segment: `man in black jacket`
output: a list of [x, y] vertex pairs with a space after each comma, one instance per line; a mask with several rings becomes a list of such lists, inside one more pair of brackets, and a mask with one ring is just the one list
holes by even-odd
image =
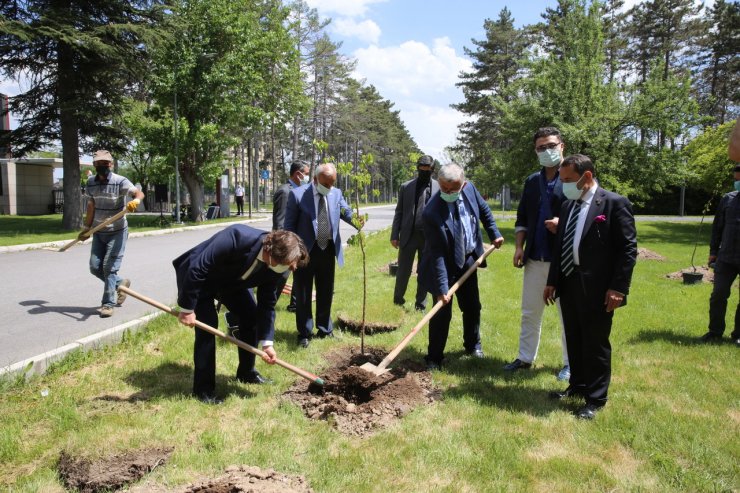
[[577, 154], [563, 159], [560, 172], [564, 195], [568, 199], [561, 207], [557, 236], [543, 298], [548, 305], [554, 303], [556, 296], [560, 298], [571, 369], [570, 385], [563, 392], [551, 392], [550, 397], [560, 399], [577, 395], [585, 399], [585, 405], [575, 413], [579, 419], [593, 419], [597, 411], [606, 404], [611, 374], [611, 347], [609, 339], [615, 309], [625, 304], [637, 255], [636, 229], [631, 204], [626, 198], [600, 188], [595, 180], [595, 170], [588, 156]]
[[[710, 245], [710, 252], [708, 260], [709, 265], [714, 264], [714, 284], [709, 306], [709, 331], [701, 337], [702, 342], [720, 341], [725, 330], [725, 316], [728, 300], [733, 282], [740, 273], [740, 197], [738, 193], [740, 189], [740, 163], [734, 166], [734, 181], [735, 191], [726, 194], [720, 202], [713, 223]], [[731, 337], [736, 345], [740, 347], [740, 301], [735, 309], [734, 326]]]
[[[561, 205], [564, 199], [559, 174], [559, 168], [563, 157], [564, 145], [559, 130], [553, 127], [543, 127], [534, 134], [534, 147], [541, 169], [527, 178], [517, 212], [515, 227], [515, 251], [513, 259], [514, 267], [524, 269], [522, 289], [521, 314], [521, 325], [518, 357], [504, 366], [505, 371], [513, 371], [530, 368], [535, 360], [539, 347], [543, 314], [545, 306], [541, 295], [547, 280]], [[563, 352], [564, 365], [558, 374], [558, 380], [568, 380], [571, 376], [559, 302], [557, 303]]]
[[[406, 302], [404, 298], [415, 258], [419, 261], [424, 247], [424, 238], [422, 214], [425, 206], [429, 199], [440, 189], [437, 181], [431, 178], [433, 165], [433, 158], [427, 154], [419, 158], [417, 162], [418, 177], [403, 183], [400, 188], [393, 221], [390, 241], [392, 246], [398, 249], [398, 266], [395, 278], [394, 301], [395, 305], [402, 305]], [[417, 289], [415, 301], [415, 309], [421, 311], [426, 310], [426, 303], [427, 291], [417, 282]]]

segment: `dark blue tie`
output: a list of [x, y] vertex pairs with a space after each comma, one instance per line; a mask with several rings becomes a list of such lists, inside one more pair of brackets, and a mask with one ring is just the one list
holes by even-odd
[[458, 268], [463, 268], [465, 261], [465, 237], [462, 222], [457, 204], [455, 204], [453, 216], [455, 232], [454, 234], [455, 262]]

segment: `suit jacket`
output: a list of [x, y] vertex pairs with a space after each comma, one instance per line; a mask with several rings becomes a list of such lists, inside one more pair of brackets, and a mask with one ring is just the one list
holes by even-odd
[[[287, 204], [284, 228], [297, 234], [303, 241], [309, 253], [316, 241], [317, 225], [316, 207], [314, 201], [314, 190], [316, 186], [312, 183], [291, 190]], [[339, 220], [341, 219], [350, 224], [353, 216], [352, 209], [346, 202], [340, 189], [332, 187], [326, 198], [330, 225], [332, 230], [336, 256], [340, 266], [343, 266], [343, 251], [339, 227]]]
[[[596, 191], [586, 218], [578, 250], [581, 276], [590, 301], [597, 304], [603, 304], [606, 291], [611, 289], [628, 295], [633, 270], [637, 256], [636, 230], [631, 202], [624, 197], [599, 187]], [[562, 205], [558, 230], [548, 277], [547, 285], [554, 286], [557, 294], [561, 273], [560, 266], [563, 234], [575, 201], [569, 199]], [[603, 215], [603, 220], [597, 218]]]
[[284, 229], [285, 218], [288, 200], [290, 192], [293, 188], [290, 183], [285, 183], [276, 190], [273, 196], [273, 223], [272, 230]]
[[[423, 213], [423, 219], [425, 239], [425, 246], [418, 271], [420, 284], [435, 297], [441, 294], [447, 294], [450, 286], [450, 280], [459, 277], [454, 257], [454, 230], [453, 219], [448, 206], [437, 191], [428, 202]], [[471, 182], [466, 182], [461, 194], [468, 210], [476, 218], [476, 224], [481, 221], [491, 242], [502, 236], [497, 228], [493, 215], [488, 205]], [[475, 253], [478, 257], [483, 254], [483, 243], [480, 228], [476, 227], [473, 232], [476, 244]]]
[[[402, 184], [400, 188], [392, 226], [391, 236], [391, 240], [398, 240], [401, 248], [405, 247], [412, 236], [414, 230], [416, 199], [416, 186], [418, 179], [417, 177]], [[440, 189], [437, 180], [431, 179], [431, 191], [430, 198]], [[418, 211], [419, 215], [424, 211]]]
[[222, 230], [172, 261], [176, 272], [178, 291], [178, 305], [186, 309], [194, 309], [200, 294], [204, 292], [214, 296], [226, 290], [233, 290], [257, 288], [257, 311], [255, 319], [257, 326], [258, 340], [274, 340], [275, 305], [277, 301], [276, 284], [283, 276], [274, 272], [260, 262], [253, 273], [245, 280], [240, 279], [255, 261], [262, 250], [263, 242], [267, 232], [244, 225], [234, 225]]
[[[540, 188], [541, 176], [544, 171], [532, 173], [525, 181], [523, 192], [517, 211], [517, 218], [515, 224], [515, 232], [525, 228], [526, 234], [524, 248], [524, 263], [530, 258], [530, 253], [534, 244], [541, 201], [543, 196]], [[558, 177], [549, 204], [552, 215], [549, 219], [559, 216], [562, 203], [565, 199], [562, 190], [562, 184]], [[555, 241], [555, 235], [546, 230], [546, 234], [548, 249], [552, 253]]]

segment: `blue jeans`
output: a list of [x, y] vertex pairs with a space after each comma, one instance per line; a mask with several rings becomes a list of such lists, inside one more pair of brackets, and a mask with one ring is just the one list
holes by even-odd
[[117, 296], [116, 289], [122, 278], [118, 276], [118, 271], [120, 267], [125, 249], [125, 246], [128, 235], [128, 228], [120, 231], [112, 233], [97, 233], [93, 235], [90, 260], [90, 272], [105, 283], [101, 305], [114, 307]]

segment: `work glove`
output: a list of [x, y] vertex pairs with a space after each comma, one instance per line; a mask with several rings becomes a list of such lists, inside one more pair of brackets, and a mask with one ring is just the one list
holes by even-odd
[[84, 227], [84, 228], [78, 235], [78, 239], [79, 241], [83, 241], [87, 240], [90, 236], [90, 228], [88, 227]]
[[127, 203], [126, 207], [129, 213], [130, 212], [134, 212], [136, 211], [139, 204], [140, 204], [140, 200], [138, 199], [133, 199]]

